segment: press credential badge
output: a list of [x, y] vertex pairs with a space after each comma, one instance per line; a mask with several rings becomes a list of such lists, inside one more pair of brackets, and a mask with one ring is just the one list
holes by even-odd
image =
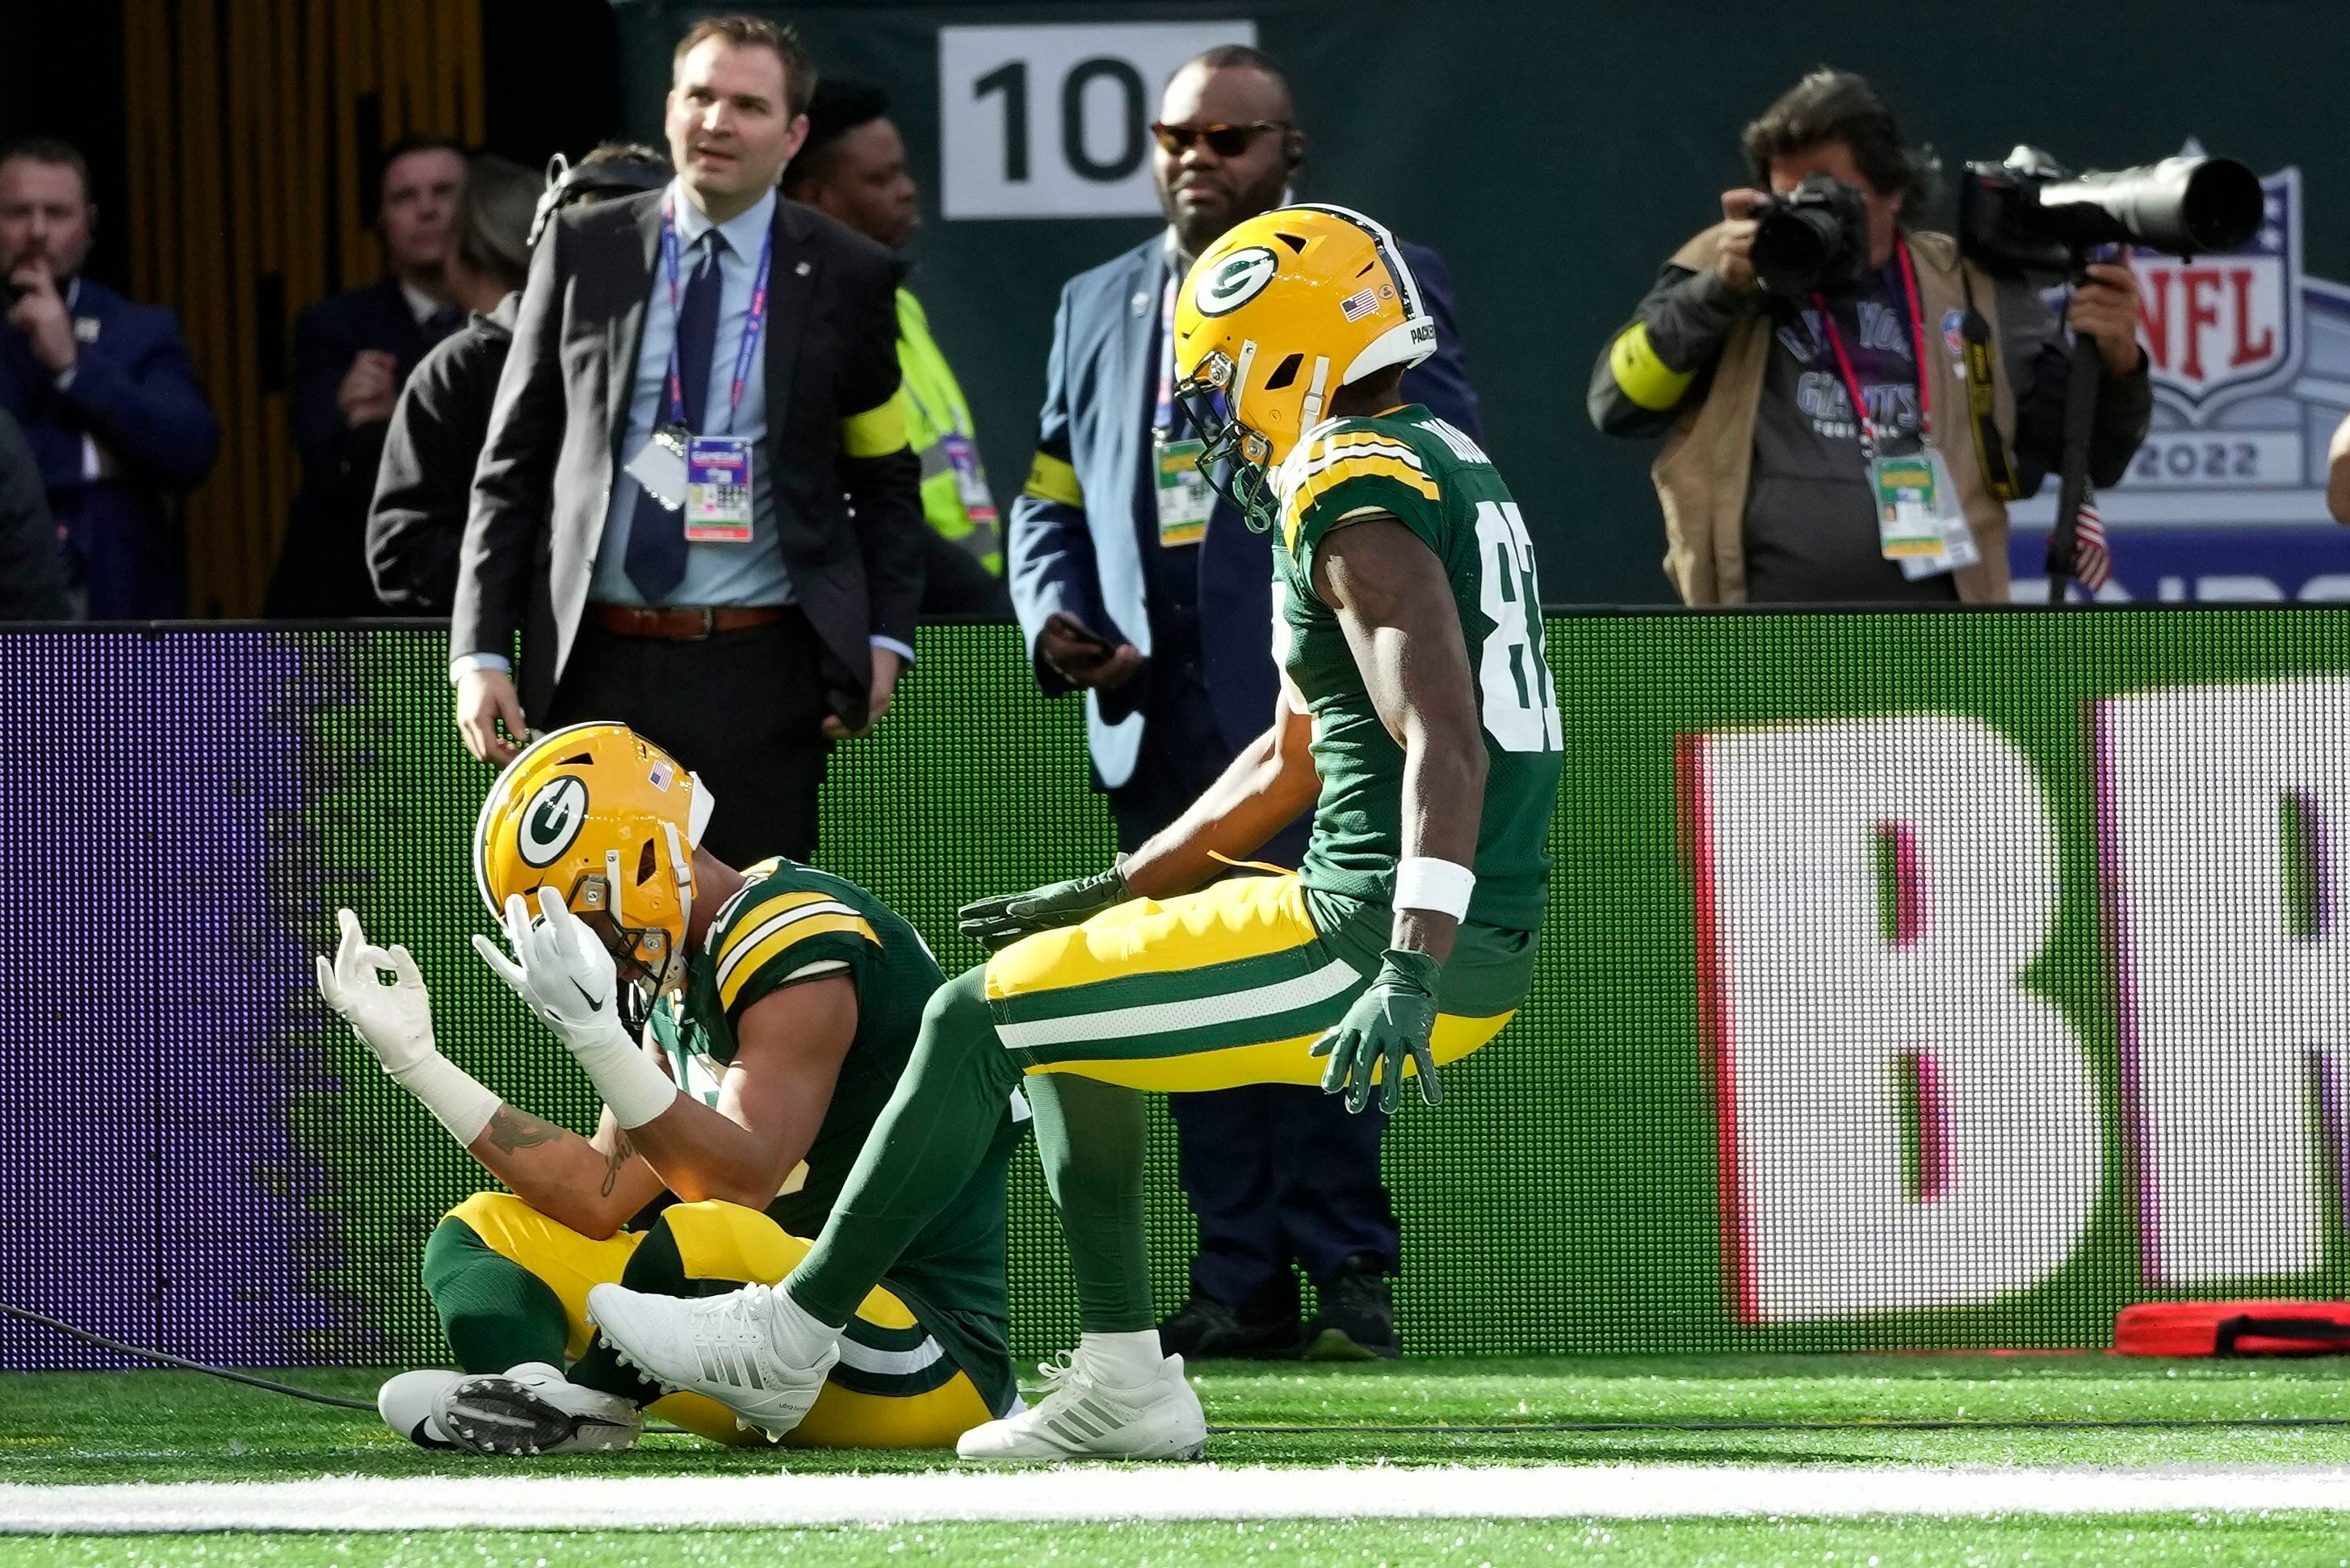
[[1204, 442], [1195, 440], [1162, 440], [1156, 445], [1159, 540], [1165, 546], [1197, 545], [1203, 539], [1215, 496], [1206, 475], [1197, 463], [1205, 448]]
[[748, 440], [732, 436], [692, 437], [687, 444], [684, 532], [689, 543], [747, 544], [753, 537], [752, 489], [752, 455]]
[[958, 497], [969, 520], [976, 524], [993, 524], [999, 520], [993, 498], [985, 480], [975, 442], [968, 436], [953, 431], [940, 436], [941, 446], [953, 473]]
[[1898, 561], [1937, 556], [1943, 551], [1943, 530], [1939, 507], [1940, 486], [1931, 452], [1921, 449], [1898, 454], [1880, 452], [1870, 458], [1871, 479], [1879, 518], [1882, 555], [1887, 559]]

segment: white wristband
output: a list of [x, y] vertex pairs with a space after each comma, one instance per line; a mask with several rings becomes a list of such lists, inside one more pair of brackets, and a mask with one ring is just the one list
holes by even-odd
[[470, 1146], [482, 1133], [502, 1103], [501, 1097], [436, 1052], [393, 1073], [392, 1076], [434, 1116], [461, 1146]]
[[1397, 909], [1414, 909], [1449, 915], [1457, 921], [1465, 919], [1475, 881], [1474, 872], [1464, 867], [1443, 859], [1418, 857], [1405, 858], [1399, 863], [1393, 902]]
[[646, 1053], [615, 1023], [606, 1032], [586, 1040], [576, 1039], [567, 1042], [623, 1130], [632, 1130], [655, 1119], [671, 1107], [680, 1093], [676, 1085], [652, 1062]]

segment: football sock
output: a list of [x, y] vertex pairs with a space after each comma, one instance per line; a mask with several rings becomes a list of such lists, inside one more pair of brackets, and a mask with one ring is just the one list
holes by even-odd
[[1130, 1333], [1082, 1333], [1079, 1350], [1087, 1370], [1098, 1382], [1118, 1388], [1136, 1388], [1149, 1385], [1158, 1379], [1165, 1360], [1156, 1329]]
[[502, 1372], [527, 1361], [563, 1364], [567, 1328], [563, 1304], [552, 1288], [526, 1269], [496, 1251], [463, 1220], [445, 1217], [429, 1238], [421, 1270], [423, 1284], [439, 1314], [458, 1367], [469, 1373]]
[[949, 981], [931, 1000], [916, 1046], [889, 1101], [868, 1135], [827, 1222], [808, 1253], [783, 1283], [791, 1299], [819, 1324], [844, 1324], [926, 1224], [960, 1194], [986, 1157], [1012, 1090], [1022, 1075], [996, 1033], [984, 994], [984, 969], [980, 967]]
[[1080, 1305], [1080, 1327], [1088, 1335], [1121, 1336], [1151, 1330], [1151, 1373], [1158, 1367], [1155, 1314], [1145, 1244], [1142, 1181], [1147, 1133], [1146, 1106], [1141, 1091], [1065, 1074], [1033, 1075], [1027, 1081], [1040, 1158], [1066, 1239]]
[[823, 1323], [786, 1291], [778, 1289], [769, 1294], [770, 1306], [763, 1324], [778, 1358], [787, 1366], [805, 1368], [813, 1366], [840, 1338], [846, 1324]]

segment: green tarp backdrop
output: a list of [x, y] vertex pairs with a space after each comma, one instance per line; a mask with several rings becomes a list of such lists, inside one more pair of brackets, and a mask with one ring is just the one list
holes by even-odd
[[[955, 116], [961, 156], [1003, 170], [1006, 101], [1016, 85], [1025, 107], [1024, 171], [1039, 190], [1100, 187], [1069, 168], [1066, 103], [1075, 78], [1081, 160], [1098, 175], [1120, 169], [1156, 108], [1159, 81], [1142, 81], [1131, 126], [1124, 79], [1087, 60], [1152, 55], [1135, 26], [1245, 22], [1292, 72], [1313, 148], [1300, 192], [1360, 207], [1447, 256], [1492, 451], [1523, 504], [1553, 603], [1669, 601], [1646, 445], [1600, 438], [1584, 415], [1584, 385], [1599, 348], [1629, 314], [1665, 256], [1719, 214], [1719, 192], [1747, 182], [1735, 149], [1740, 128], [1805, 70], [1825, 60], [1871, 76], [1915, 140], [1935, 145], [1950, 168], [2031, 141], [2078, 167], [2117, 168], [2176, 153], [2189, 136], [2265, 173], [2293, 164], [2303, 171], [2303, 249], [2313, 275], [2350, 277], [2350, 221], [2340, 88], [2350, 76], [2350, 40], [2334, 8], [2303, 0], [2245, 0], [2221, 9], [2174, 0], [2084, 13], [2014, 0], [1930, 0], [1898, 6], [1829, 0], [1797, 9], [1705, 0], [1658, 7], [1524, 0], [1238, 0], [1233, 4], [981, 4], [754, 5], [798, 25], [827, 72], [884, 84], [925, 194], [913, 283], [972, 402], [992, 480], [1005, 502], [1025, 475], [1056, 293], [1065, 280], [1151, 233], [1149, 217], [964, 218], [942, 215], [942, 110]], [[657, 132], [671, 45], [692, 18], [724, 7], [619, 0], [625, 102], [633, 132]], [[1021, 43], [1033, 68], [1015, 79], [976, 42], [942, 67], [941, 29], [1057, 26], [1069, 36]]]

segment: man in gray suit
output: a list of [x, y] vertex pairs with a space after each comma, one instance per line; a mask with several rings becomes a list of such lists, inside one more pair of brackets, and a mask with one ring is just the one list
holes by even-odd
[[[776, 195], [776, 178], [805, 136], [815, 65], [791, 29], [752, 16], [725, 16], [696, 24], [676, 51], [666, 125], [678, 178], [667, 190], [563, 213], [536, 246], [473, 489], [452, 619], [451, 664], [459, 728], [474, 756], [503, 764], [535, 716], [545, 729], [589, 719], [623, 722], [696, 770], [723, 804], [706, 848], [743, 864], [776, 853], [805, 859], [816, 846], [817, 791], [831, 741], [864, 732], [886, 707], [910, 646], [921, 587], [919, 472], [899, 413], [892, 270], [886, 252], [842, 225]], [[519, 684], [507, 659], [517, 631], [524, 637]]]

